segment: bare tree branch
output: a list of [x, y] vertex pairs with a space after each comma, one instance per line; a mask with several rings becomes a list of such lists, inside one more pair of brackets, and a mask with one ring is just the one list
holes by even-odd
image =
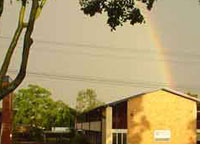
[[29, 56], [30, 48], [33, 42], [32, 38], [31, 37], [34, 27], [37, 11], [39, 5], [38, 0], [32, 0], [32, 5], [30, 14], [28, 23], [25, 34], [24, 41], [22, 57], [22, 59], [19, 72], [15, 79], [8, 85], [4, 87], [0, 90], [0, 99], [2, 99], [8, 94], [16, 89], [21, 83], [25, 77], [26, 76], [26, 72], [28, 60]]
[[40, 16], [42, 9], [44, 6], [47, 0], [41, 0], [41, 1], [37, 10], [36, 19]]
[[0, 89], [2, 85], [2, 78], [6, 75], [11, 59], [15, 49], [20, 36], [24, 27], [24, 24], [23, 24], [26, 7], [26, 4], [23, 4], [22, 2], [22, 4], [19, 15], [19, 21], [18, 26], [13, 37], [10, 45], [7, 51], [6, 56], [4, 59], [3, 63], [1, 67], [0, 74]]
[[25, 11], [25, 6], [22, 6], [20, 11], [19, 22], [18, 26], [16, 30], [13, 38], [9, 47], [5, 58], [0, 71], [0, 76], [5, 75], [5, 74], [7, 71], [11, 58], [15, 48], [16, 48], [16, 46], [22, 31], [24, 27], [23, 24], [24, 15]]

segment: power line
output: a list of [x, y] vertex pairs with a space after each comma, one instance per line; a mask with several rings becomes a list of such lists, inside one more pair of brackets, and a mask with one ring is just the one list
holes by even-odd
[[[125, 86], [132, 87], [149, 88], [155, 88], [166, 87], [170, 87], [170, 85], [171, 84], [167, 83], [151, 82], [139, 81], [138, 80], [132, 81], [116, 79], [111, 79], [100, 77], [89, 76], [73, 75], [63, 75], [53, 74], [37, 72], [27, 72], [27, 75], [30, 76], [38, 77], [53, 80], [71, 81], [77, 81], [91, 83], [103, 84], [115, 86]], [[200, 91], [200, 89], [196, 87], [186, 86], [177, 86], [174, 88], [180, 89], [182, 89], [186, 90], [187, 89], [196, 91]], [[10, 73], [15, 73], [18, 71], [14, 70], [9, 70]]]
[[[124, 51], [136, 53], [158, 53], [158, 51], [154, 50], [146, 50], [136, 49], [126, 48], [118, 47], [114, 47], [99, 45], [83, 43], [69, 42], [59, 42], [55, 41], [43, 40], [36, 39], [33, 41], [40, 43], [48, 44], [49, 45], [53, 45], [68, 46], [85, 48], [89, 48], [101, 50], [105, 50], [110, 51], [110, 49], [113, 53], [113, 49], [115, 51]], [[187, 55], [196, 56], [200, 56], [200, 53], [192, 53], [188, 51], [181, 51], [173, 50], [172, 53], [180, 55], [185, 55], [189, 56]], [[0, 36], [0, 38], [5, 39], [9, 39], [10, 41], [11, 37], [5, 36]]]
[[[56, 49], [51, 49], [49, 48], [50, 51], [47, 52], [50, 52], [51, 50], [53, 54], [53, 50], [55, 52], [61, 53], [64, 54], [75, 54], [86, 55], [94, 57], [107, 58], [113, 59], [128, 60], [128, 59], [133, 60], [131, 59], [142, 61], [152, 61], [169, 62], [180, 63], [184, 64], [188, 63], [186, 64], [196, 63], [194, 64], [199, 64], [200, 62], [199, 60], [194, 60], [196, 59], [192, 60], [190, 58], [190, 61], [177, 60], [160, 58], [155, 58], [150, 57], [148, 58], [143, 56], [145, 55], [141, 55], [144, 57], [138, 57], [138, 55], [128, 56], [124, 56], [112, 54], [96, 54], [89, 52], [80, 51], [76, 52], [69, 51], [65, 53], [65, 51], [64, 50]], [[43, 49], [42, 46], [41, 48]], [[46, 51], [46, 48], [45, 49]]]
[[[89, 52], [80, 51], [76, 52], [72, 51], [69, 51], [65, 53], [64, 48], [63, 50], [56, 48], [58, 49], [52, 49], [47, 47], [43, 48], [45, 47], [40, 47], [40, 53], [43, 50], [45, 50], [45, 53], [47, 48], [48, 50], [48, 52], [53, 53], [57, 52], [63, 54], [73, 54], [77, 55], [77, 54], [90, 56], [93, 57], [105, 58], [121, 60], [132, 60], [145, 61], [151, 62], [152, 61], [169, 62], [179, 63], [183, 64], [187, 64], [191, 65], [191, 63], [194, 64], [199, 64], [200, 62], [200, 61], [195, 60], [191, 61], [192, 60], [188, 61], [185, 61], [169, 59], [155, 58], [150, 57], [150, 58], [143, 57], [143, 58], [135, 56], [137, 55], [129, 56], [123, 56], [112, 54], [96, 54]], [[32, 49], [30, 50], [34, 50], [36, 49]]]
[[[105, 53], [103, 54], [96, 54], [89, 52], [80, 51], [76, 52], [69, 52], [69, 51], [65, 54], [76, 54], [87, 55], [95, 57], [113, 58], [120, 59], [131, 59], [143, 61], [162, 61], [167, 62], [182, 63], [184, 64], [187, 63], [189, 64], [194, 63], [192, 64], [196, 63], [196, 64], [200, 63], [200, 61], [195, 59], [194, 60], [190, 59], [190, 61], [185, 61], [169, 59], [155, 58], [138, 58], [137, 55], [131, 56], [122, 56], [113, 54], [113, 51], [116, 52], [116, 50], [123, 50], [127, 51], [127, 50], [132, 52], [135, 54], [140, 53], [152, 54], [158, 52], [154, 50], [137, 50], [126, 48], [116, 48], [105, 46], [101, 46], [88, 44], [72, 43], [66, 43], [51, 41], [39, 40], [35, 40], [36, 42], [43, 43], [51, 45], [54, 44], [54, 45], [67, 46], [79, 47], [84, 48], [82, 47], [89, 48], [96, 48], [100, 50], [112, 50], [112, 54]], [[56, 52], [55, 51], [63, 54], [67, 49], [58, 49], [58, 47], [54, 47], [48, 48], [50, 47], [45, 47], [45, 49], [45, 50], [48, 49], [48, 52], [52, 51]], [[9, 39], [10, 39], [9, 37], [1, 36], [0, 37], [0, 38]], [[199, 56], [199, 54], [195, 53], [196, 54], [191, 54], [194, 55]], [[187, 56], [188, 58], [188, 55], [189, 54], [185, 53], [182, 54], [185, 55], [187, 54]], [[42, 49], [44, 49], [43, 47], [40, 47], [40, 51]], [[32, 49], [30, 50], [34, 50], [36, 49]], [[145, 56], [143, 55], [142, 55], [143, 57]], [[86, 49], [81, 49], [84, 50]], [[180, 54], [179, 52], [178, 54]]]

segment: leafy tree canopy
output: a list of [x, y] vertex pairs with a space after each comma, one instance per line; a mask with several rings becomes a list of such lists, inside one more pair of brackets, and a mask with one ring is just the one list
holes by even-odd
[[193, 94], [195, 93], [188, 92], [187, 95], [197, 98], [198, 98], [198, 94]]
[[107, 24], [111, 27], [111, 30], [116, 30], [116, 27], [121, 25], [122, 26], [125, 22], [129, 21], [131, 25], [133, 25], [137, 23], [141, 23], [140, 24], [144, 22], [144, 17], [138, 7], [136, 7], [136, 1], [143, 3], [146, 5], [148, 10], [152, 10], [151, 9], [153, 6], [155, 0], [80, 0], [81, 9], [86, 15], [93, 16], [98, 13], [106, 13], [108, 18], [107, 20]]
[[50, 98], [51, 94], [49, 91], [36, 85], [29, 85], [27, 89], [21, 89], [17, 92], [15, 97], [14, 100], [14, 107], [16, 111], [16, 113], [14, 116], [14, 125], [29, 125], [36, 128], [43, 129], [51, 129], [52, 127], [61, 126], [70, 126], [70, 122], [72, 121], [73, 117], [71, 113], [71, 109], [65, 104], [61, 101], [57, 101], [55, 102]]
[[[187, 95], [191, 96], [195, 98], [198, 98], [198, 94], [193, 93], [189, 92], [187, 92]], [[199, 112], [200, 108], [200, 103], [197, 103], [197, 109]]]
[[97, 98], [97, 96], [96, 92], [92, 89], [85, 89], [87, 90], [83, 90], [79, 91], [78, 96], [76, 100], [76, 110], [79, 112], [85, 112], [95, 108], [96, 107], [97, 107], [103, 104], [103, 102], [99, 101]]

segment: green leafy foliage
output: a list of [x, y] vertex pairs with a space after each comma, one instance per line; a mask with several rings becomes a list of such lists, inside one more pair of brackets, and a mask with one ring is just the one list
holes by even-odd
[[[187, 95], [189, 95], [190, 96], [198, 99], [199, 97], [197, 96], [199, 95], [194, 93], [188, 92], [187, 91]], [[200, 103], [197, 103], [197, 109], [199, 112], [200, 108]]]
[[85, 112], [95, 108], [103, 104], [103, 102], [102, 102], [97, 99], [97, 95], [95, 91], [92, 89], [85, 89], [87, 90], [83, 90], [78, 93], [78, 96], [76, 100], [76, 110], [79, 112]]
[[50, 97], [51, 93], [47, 90], [36, 85], [29, 85], [27, 89], [21, 89], [17, 92], [15, 97], [14, 100], [14, 108], [16, 112], [14, 116], [14, 126], [21, 125], [29, 125], [33, 128], [44, 129], [50, 130], [53, 127], [66, 126], [64, 127], [70, 126], [71, 120], [72, 122], [73, 116], [71, 110], [66, 104], [61, 101], [54, 102]]
[[[107, 23], [111, 28], [111, 30], [116, 30], [117, 25], [118, 26], [122, 26], [125, 22], [129, 21], [131, 25], [133, 25], [137, 23], [141, 23], [140, 24], [144, 22], [144, 17], [141, 12], [140, 9], [135, 6], [135, 2], [136, 0], [80, 0], [81, 9], [86, 15], [93, 16], [98, 13], [102, 13], [103, 12], [107, 14], [108, 20], [107, 18]], [[152, 10], [151, 9], [155, 0], [138, 0], [136, 1], [140, 1], [142, 3], [146, 4], [148, 10]]]

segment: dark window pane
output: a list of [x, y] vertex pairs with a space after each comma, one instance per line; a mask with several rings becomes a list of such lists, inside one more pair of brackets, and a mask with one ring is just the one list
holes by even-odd
[[118, 133], [118, 144], [122, 144], [122, 134], [120, 133]]
[[116, 133], [113, 133], [113, 144], [116, 144]]
[[98, 133], [97, 138], [97, 144], [101, 144], [101, 133]]
[[123, 136], [123, 144], [127, 144], [127, 134], [124, 133]]
[[123, 102], [123, 103], [118, 104], [114, 106], [113, 107], [112, 118], [113, 122], [112, 125], [113, 129], [126, 129], [127, 127], [127, 102]]

